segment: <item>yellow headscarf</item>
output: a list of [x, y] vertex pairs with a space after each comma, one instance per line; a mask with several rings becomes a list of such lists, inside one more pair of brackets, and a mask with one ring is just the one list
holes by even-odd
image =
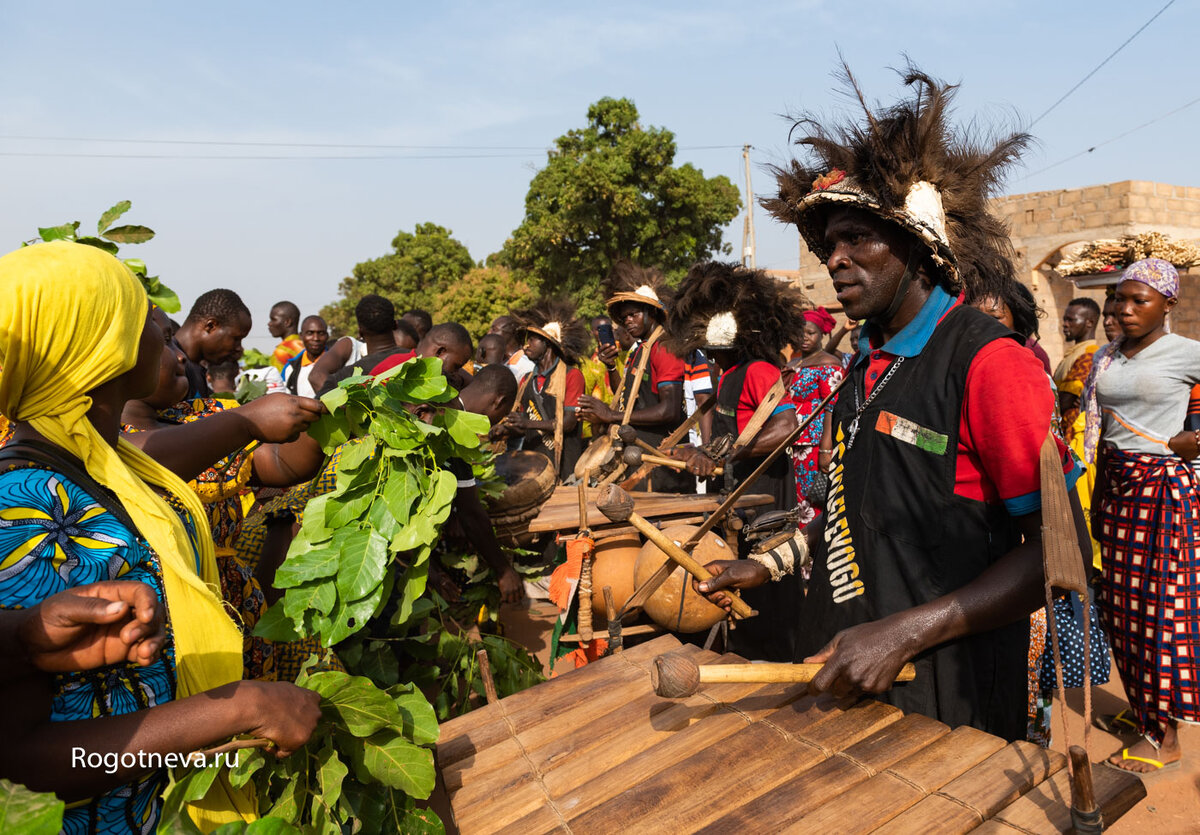
[[[175, 648], [178, 695], [181, 699], [242, 678], [242, 636], [222, 605], [212, 539], [201, 503], [181, 479], [122, 438], [115, 449], [103, 440], [86, 416], [93, 402], [87, 392], [133, 368], [148, 309], [148, 297], [138, 280], [118, 259], [94, 247], [61, 241], [27, 246], [0, 259], [0, 414], [29, 425], [52, 443], [80, 459], [91, 477], [114, 493], [159, 558]], [[167, 490], [185, 506], [198, 530], [200, 553], [196, 561], [192, 543], [179, 517], [151, 486]], [[245, 816], [231, 814], [233, 806], [245, 808], [245, 797], [231, 797], [214, 805], [225, 807], [213, 819], [235, 820]]]

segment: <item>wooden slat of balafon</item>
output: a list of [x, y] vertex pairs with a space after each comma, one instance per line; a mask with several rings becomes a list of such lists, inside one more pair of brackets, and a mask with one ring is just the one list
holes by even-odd
[[[1055, 833], [1068, 831], [1072, 825], [1070, 812], [1071, 789], [1068, 771], [1064, 768], [1048, 780], [1044, 781], [996, 813], [991, 820], [1023, 832]], [[1142, 781], [1134, 774], [1122, 774], [1104, 767], [1092, 768], [1095, 800], [1102, 813], [1106, 826], [1114, 822], [1146, 796], [1146, 790]]]
[[970, 831], [1051, 775], [1063, 769], [1066, 757], [1024, 741], [1018, 741], [1010, 744], [889, 822], [874, 831], [878, 833], [924, 835], [936, 821], [938, 832], [957, 833]]
[[[628, 703], [600, 721], [582, 722], [575, 728], [565, 730], [529, 755], [540, 779], [529, 779], [530, 770], [514, 779], [510, 776], [517, 764], [476, 781], [473, 777], [451, 798], [462, 832], [496, 831], [531, 813], [540, 805], [586, 782], [597, 773], [620, 766], [624, 761], [720, 709], [720, 703], [740, 698], [758, 688], [761, 684], [729, 683], [709, 685], [704, 692], [683, 700], [664, 700], [653, 694], [647, 677], [646, 682], [621, 693]], [[720, 656], [715, 663], [737, 663], [742, 660], [734, 656]], [[698, 653], [696, 657], [702, 661], [706, 653]]]
[[[636, 673], [635, 678], [612, 682], [606, 679], [597, 679], [586, 689], [571, 693], [572, 703], [565, 708], [540, 717], [540, 721], [526, 722], [512, 734], [467, 757], [442, 768], [443, 777], [454, 801], [458, 802], [460, 793], [465, 802], [502, 790], [531, 767], [540, 770], [560, 754], [562, 743], [583, 727], [592, 729], [597, 739], [602, 738], [602, 731], [618, 726], [622, 721], [619, 715], [628, 711], [634, 696], [651, 693], [649, 672], [639, 665], [624, 664]], [[688, 644], [675, 651], [693, 657], [699, 663], [714, 663], [720, 659], [716, 654]], [[618, 663], [625, 664], [619, 656], [615, 656]], [[509, 729], [502, 718], [500, 724]], [[577, 750], [583, 750], [582, 741]]]
[[[905, 752], [907, 756], [854, 788], [852, 800], [846, 796], [836, 796], [796, 820], [788, 831], [799, 832], [837, 832], [841, 835], [869, 832], [894, 817], [1005, 746], [1002, 739], [970, 727], [964, 726], [940, 737], [918, 750]], [[847, 813], [852, 804], [853, 812]]]
[[[546, 806], [500, 830], [499, 835], [532, 835], [562, 831], [561, 814], [569, 820], [576, 818], [625, 789], [676, 765], [680, 761], [701, 750], [719, 744], [725, 738], [786, 704], [803, 702], [809, 705], [814, 720], [831, 715], [838, 702], [828, 695], [807, 696], [807, 683], [762, 685], [745, 697], [721, 706], [717, 712], [664, 739], [626, 761], [618, 768], [593, 775], [584, 783], [556, 799], [557, 813]], [[841, 703], [846, 708], [854, 701], [848, 698]]]
[[729, 808], [720, 798], [735, 798], [741, 803], [766, 792], [855, 741], [900, 718], [900, 711], [872, 701], [863, 701], [820, 723], [793, 729], [773, 718], [782, 712], [785, 719], [797, 716], [785, 709], [661, 773], [627, 790], [570, 824], [577, 833], [603, 833], [606, 820], [647, 832], [672, 831], [693, 831]]
[[[778, 832], [797, 819], [832, 798], [837, 797], [903, 757], [949, 732], [946, 726], [927, 717], [916, 715], [904, 716], [898, 709], [869, 700], [862, 703], [895, 712], [899, 719], [883, 726], [867, 728], [867, 733], [855, 733], [829, 758], [822, 760], [778, 783], [765, 793], [760, 793], [748, 802], [729, 803], [721, 815], [713, 815], [702, 832], [713, 833], [736, 831], [757, 832]], [[821, 730], [830, 729], [828, 722]]]
[[441, 724], [437, 752], [439, 765], [444, 766], [487, 746], [476, 731], [487, 726], [506, 737], [510, 734], [502, 717], [507, 716], [514, 722], [525, 721], [524, 711], [551, 713], [560, 709], [570, 709], [575, 703], [574, 692], [588, 687], [598, 680], [611, 681], [618, 677], [631, 681], [640, 675], [627, 662], [648, 666], [657, 655], [678, 650], [681, 643], [672, 635], [663, 635], [653, 640], [624, 650], [620, 659], [611, 656], [502, 699], [503, 713], [498, 705], [486, 705]]
[[[634, 510], [643, 517], [653, 519], [665, 516], [692, 515], [714, 511], [720, 504], [723, 498], [718, 494], [640, 494], [636, 492], [630, 494], [635, 500]], [[534, 533], [558, 530], [573, 530], [579, 527], [578, 497], [576, 487], [563, 488], [542, 506], [538, 515], [530, 522], [529, 530]], [[611, 522], [594, 506], [598, 490], [591, 489], [588, 496], [588, 526], [598, 532]], [[772, 496], [764, 494], [745, 494], [734, 504], [739, 508], [767, 505], [773, 502]]]

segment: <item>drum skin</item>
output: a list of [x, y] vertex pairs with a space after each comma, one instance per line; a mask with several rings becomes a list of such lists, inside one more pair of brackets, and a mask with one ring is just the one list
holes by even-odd
[[[727, 616], [725, 611], [711, 603], [692, 588], [690, 575], [681, 567], [677, 568], [646, 602], [643, 608], [646, 614], [657, 624], [673, 632], [692, 633], [706, 630]], [[724, 539], [710, 531], [690, 553], [702, 566], [714, 560], [734, 560], [736, 556]], [[646, 581], [668, 558], [655, 544], [647, 542], [642, 548], [636, 561], [634, 575], [635, 587]], [[698, 529], [696, 525], [679, 525], [665, 528], [663, 533], [682, 546]]]
[[642, 548], [642, 540], [635, 534], [631, 533], [597, 540], [595, 544], [592, 577], [593, 623], [607, 623], [606, 608], [603, 592], [604, 585], [611, 586], [615, 605], [618, 613], [634, 592], [634, 567]]
[[610, 436], [606, 434], [593, 439], [583, 452], [575, 465], [573, 473], [581, 481], [585, 478], [590, 470], [597, 469], [607, 464], [616, 453]]

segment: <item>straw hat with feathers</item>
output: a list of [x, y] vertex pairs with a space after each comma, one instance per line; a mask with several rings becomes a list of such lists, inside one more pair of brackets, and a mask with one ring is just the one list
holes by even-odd
[[606, 305], [611, 312], [614, 307], [622, 302], [629, 301], [647, 305], [665, 314], [670, 305], [673, 292], [668, 286], [662, 272], [656, 268], [643, 267], [626, 260], [621, 260], [615, 264], [604, 286]]
[[576, 365], [588, 348], [589, 334], [587, 325], [576, 316], [576, 309], [573, 303], [564, 299], [543, 299], [531, 308], [511, 311], [520, 331], [536, 333], [551, 344], [568, 364]]
[[694, 350], [735, 350], [740, 354], [778, 364], [782, 347], [804, 329], [804, 311], [811, 306], [799, 290], [758, 270], [747, 269], [736, 263], [718, 262], [702, 262], [693, 266], [678, 288], [675, 301], [667, 321], [667, 347], [680, 357]]
[[825, 214], [835, 205], [860, 208], [892, 222], [916, 237], [926, 248], [938, 275], [948, 289], [995, 287], [1015, 278], [1014, 253], [1005, 223], [988, 210], [987, 201], [1032, 137], [1019, 131], [1001, 136], [983, 135], [972, 126], [955, 130], [948, 121], [956, 86], [940, 83], [909, 64], [902, 77], [913, 90], [912, 96], [888, 107], [870, 108], [850, 70], [843, 63], [843, 79], [862, 108], [863, 121], [836, 126], [822, 124], [815, 116], [803, 115], [792, 129], [808, 133], [795, 144], [809, 146], [809, 158], [775, 170], [779, 189], [778, 196], [761, 202], [774, 217], [797, 225], [809, 248], [824, 260], [830, 254], [824, 242]]

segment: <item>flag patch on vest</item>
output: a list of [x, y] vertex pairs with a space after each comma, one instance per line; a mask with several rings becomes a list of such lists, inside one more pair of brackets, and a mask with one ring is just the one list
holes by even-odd
[[948, 436], [920, 425], [910, 420], [886, 411], [881, 411], [875, 427], [877, 431], [937, 455], [945, 455], [948, 445]]

